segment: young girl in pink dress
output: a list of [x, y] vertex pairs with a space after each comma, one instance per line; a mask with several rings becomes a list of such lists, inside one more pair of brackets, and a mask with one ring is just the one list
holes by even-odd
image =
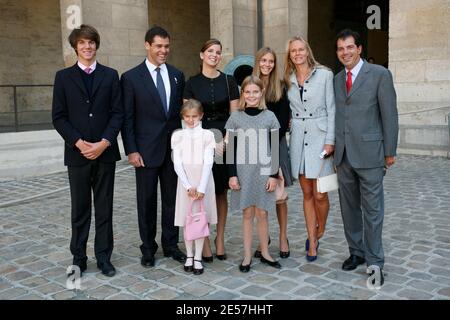
[[[185, 124], [185, 129], [178, 130], [172, 134], [171, 144], [173, 151], [173, 156], [174, 168], [178, 176], [178, 181], [176, 199], [175, 218], [174, 225], [181, 227], [185, 227], [185, 223], [186, 215], [193, 202], [192, 213], [198, 212], [200, 208], [200, 201], [204, 201], [204, 208], [210, 225], [217, 223], [217, 214], [214, 183], [212, 175], [212, 169], [214, 158], [215, 139], [212, 132], [202, 128], [201, 123], [203, 115], [203, 109], [201, 103], [193, 99], [189, 99], [182, 105], [181, 114]], [[203, 273], [202, 257], [202, 253], [205, 237], [191, 241], [185, 240], [187, 258], [184, 266], [184, 270], [199, 275]], [[194, 253], [194, 244], [195, 246], [195, 256]]]

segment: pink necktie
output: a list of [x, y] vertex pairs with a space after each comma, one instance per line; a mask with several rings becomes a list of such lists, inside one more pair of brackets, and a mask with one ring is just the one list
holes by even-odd
[[89, 67], [85, 69], [84, 68], [84, 72], [87, 74], [90, 74], [91, 70], [91, 68]]

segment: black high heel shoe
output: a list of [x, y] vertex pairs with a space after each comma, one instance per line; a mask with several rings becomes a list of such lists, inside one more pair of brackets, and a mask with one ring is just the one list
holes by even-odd
[[[290, 250], [289, 250], [285, 252], [280, 250], [280, 258], [283, 258], [284, 259], [289, 257], [290, 255]], [[289, 248], [289, 241], [287, 238], [287, 242]]]
[[276, 261], [272, 261], [265, 259], [262, 255], [260, 259], [261, 263], [267, 264], [272, 267], [279, 269], [281, 269], [282, 266], [281, 265], [278, 261], [274, 260]]
[[241, 264], [239, 266], [239, 270], [244, 273], [246, 273], [250, 271], [252, 261], [252, 259], [248, 265], [244, 265], [242, 264], [244, 260], [242, 260]]
[[[227, 257], [226, 253], [220, 255], [216, 253], [216, 258], [222, 261], [227, 259]], [[216, 244], [217, 236], [214, 241], [214, 244], [216, 245], [216, 249], [217, 251], [217, 246]]]
[[306, 258], [308, 262], [312, 262], [316, 260], [317, 260], [317, 251], [319, 247], [319, 242], [317, 242], [316, 251], [316, 255], [312, 256], [308, 255], [308, 253], [306, 254]]
[[202, 256], [202, 260], [205, 262], [209, 263], [213, 262], [213, 257], [212, 255], [210, 256]]
[[[260, 258], [262, 257], [262, 254], [260, 250], [255, 250], [254, 255], [254, 257], [259, 259]], [[268, 245], [272, 244], [271, 243], [271, 239], [269, 236]]]

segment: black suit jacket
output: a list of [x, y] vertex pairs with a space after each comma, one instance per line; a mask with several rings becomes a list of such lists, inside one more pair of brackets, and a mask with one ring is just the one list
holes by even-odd
[[89, 142], [97, 142], [104, 138], [112, 144], [97, 159], [101, 162], [114, 162], [120, 160], [120, 154], [116, 138], [121, 128], [124, 118], [119, 78], [117, 71], [97, 63], [95, 71], [91, 97], [90, 98], [83, 82], [77, 63], [71, 67], [58, 71], [55, 77], [53, 96], [52, 117], [54, 127], [63, 138], [65, 142], [64, 164], [70, 166], [80, 166], [86, 164], [90, 161], [83, 156], [75, 144], [80, 138]]
[[144, 61], [144, 62], [123, 74], [121, 80], [125, 113], [125, 118], [122, 133], [125, 151], [127, 155], [134, 152], [139, 152], [142, 157], [146, 167], [153, 168], [161, 166], [165, 158], [166, 153], [170, 144], [170, 138], [173, 131], [181, 127], [180, 111], [182, 103], [182, 95], [184, 88], [185, 80], [182, 72], [170, 65], [166, 64], [168, 71], [171, 87], [169, 110], [167, 116], [157, 90], [150, 73]]

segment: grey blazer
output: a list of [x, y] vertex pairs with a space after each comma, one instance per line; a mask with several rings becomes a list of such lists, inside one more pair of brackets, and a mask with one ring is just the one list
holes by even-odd
[[[306, 178], [315, 179], [319, 176], [323, 176], [331, 174], [333, 170], [331, 159], [321, 160], [319, 155], [324, 149], [325, 144], [335, 145], [335, 107], [333, 83], [333, 73], [329, 70], [322, 67], [313, 69], [309, 78], [304, 81], [303, 101], [300, 96], [300, 92], [295, 73], [291, 74], [290, 79], [291, 85], [288, 91], [288, 95], [292, 116], [290, 140], [290, 145], [289, 143], [292, 174], [294, 178], [298, 179], [300, 172], [300, 167], [304, 158], [304, 173]], [[323, 168], [321, 173], [320, 171], [323, 162]]]
[[398, 133], [398, 119], [396, 95], [390, 71], [381, 66], [367, 63], [365, 60], [348, 96], [346, 92], [346, 77], [344, 69], [335, 76], [334, 83], [336, 110], [335, 124], [336, 134], [335, 156], [334, 162], [337, 167], [342, 161], [344, 150], [352, 167], [357, 168], [373, 168], [383, 166], [385, 162], [385, 156], [396, 156]]

